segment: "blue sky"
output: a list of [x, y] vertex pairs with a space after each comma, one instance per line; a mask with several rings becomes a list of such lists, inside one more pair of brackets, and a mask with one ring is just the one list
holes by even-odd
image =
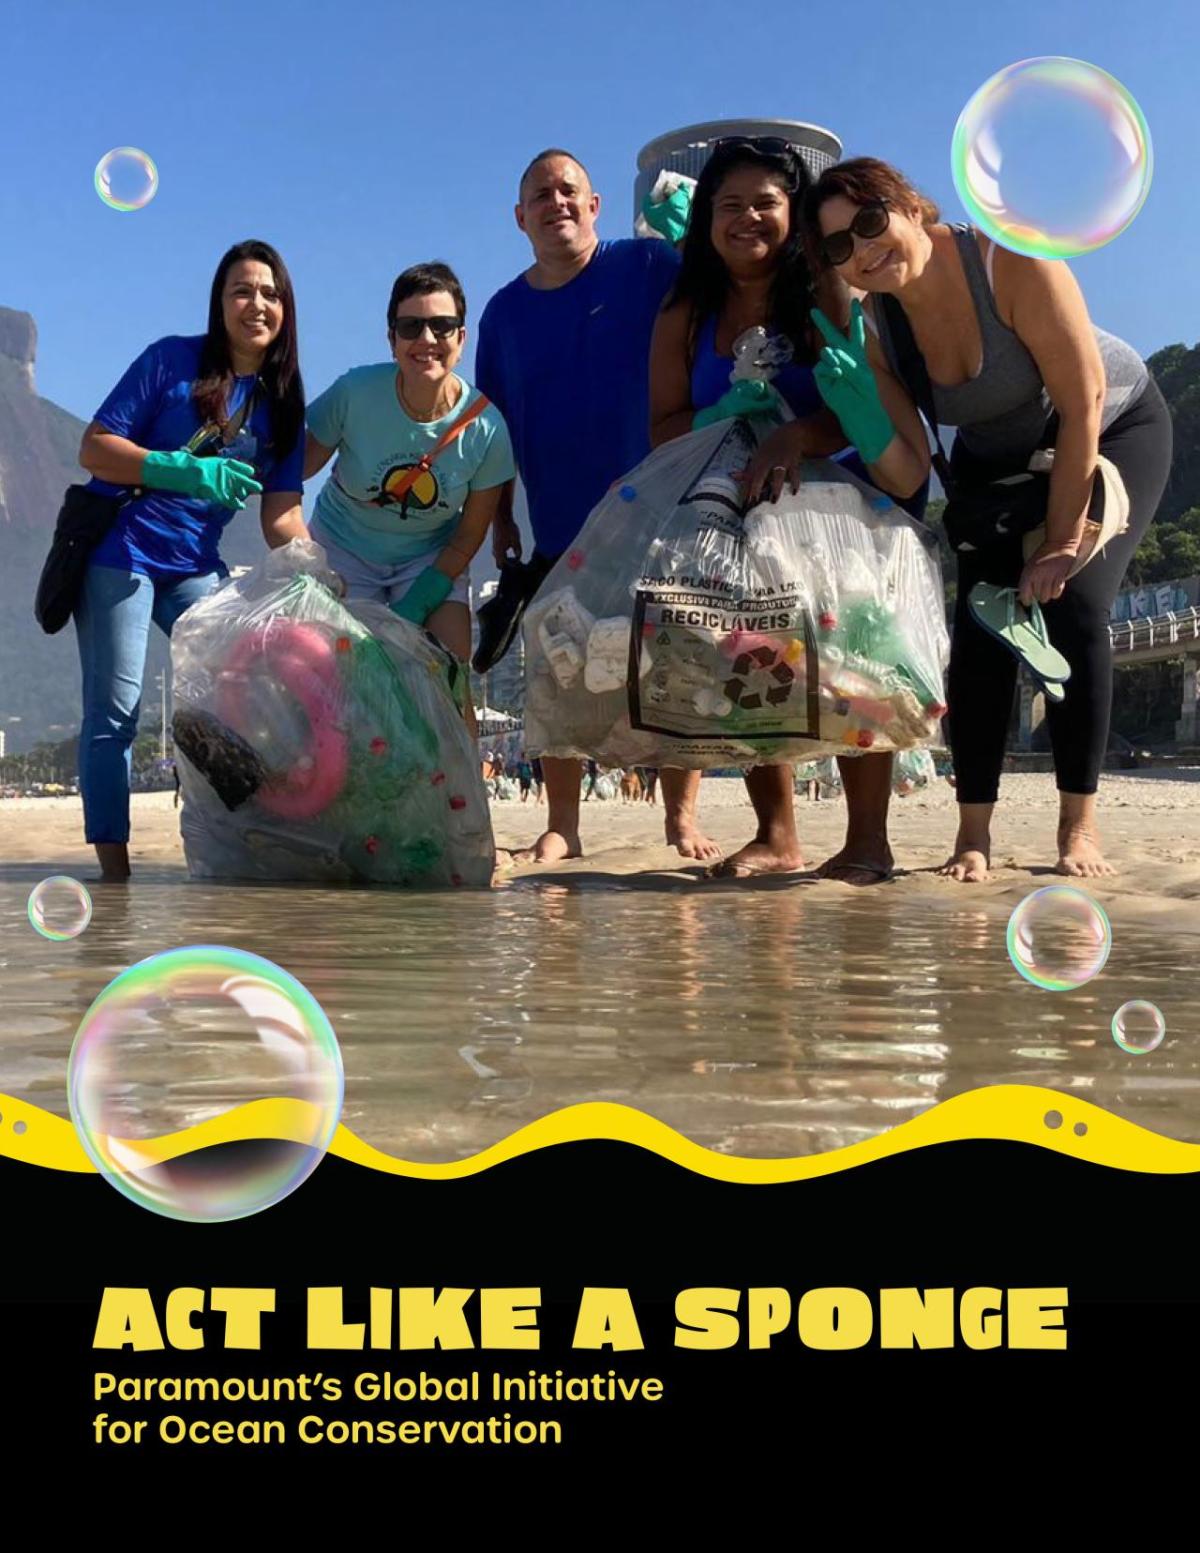
[[[33, 312], [40, 330], [38, 381], [40, 392], [86, 419], [135, 354], [162, 334], [201, 332], [213, 267], [231, 241], [260, 235], [281, 249], [297, 287], [304, 376], [311, 398], [351, 364], [385, 357], [384, 316], [392, 277], [409, 263], [440, 256], [460, 270], [474, 322], [490, 294], [528, 263], [528, 248], [513, 223], [514, 182], [525, 161], [545, 144], [567, 144], [588, 163], [604, 200], [602, 234], [629, 234], [636, 152], [650, 138], [686, 123], [749, 114], [805, 119], [838, 132], [849, 154], [877, 153], [899, 164], [957, 219], [961, 213], [949, 172], [949, 144], [958, 113], [977, 86], [1005, 64], [1038, 54], [1081, 57], [1116, 74], [1140, 102], [1155, 141], [1155, 178], [1148, 202], [1132, 227], [1108, 248], [1074, 262], [1095, 320], [1144, 351], [1200, 336], [1200, 211], [1194, 168], [1200, 13], [1193, 0], [1008, 0], [985, 9], [954, 0], [784, 5], [610, 0], [572, 12], [555, 0], [411, 6], [374, 0], [255, 0], [255, 4], [48, 0], [0, 9], [5, 60], [0, 122], [6, 153], [0, 187], [0, 304]], [[157, 161], [161, 182], [156, 199], [143, 211], [122, 215], [103, 206], [91, 184], [97, 158], [116, 145], [139, 145]]]

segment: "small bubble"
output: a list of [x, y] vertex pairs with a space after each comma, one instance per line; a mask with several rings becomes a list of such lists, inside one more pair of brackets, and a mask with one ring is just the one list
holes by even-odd
[[1157, 1048], [1165, 1037], [1166, 1026], [1164, 1016], [1154, 1003], [1143, 1000], [1132, 1000], [1122, 1005], [1113, 1016], [1111, 1025], [1112, 1035], [1117, 1045], [1127, 1053], [1141, 1055], [1149, 1053]]
[[1052, 1129], [1056, 1129], [1062, 1126], [1063, 1122], [1062, 1114], [1056, 1110], [1049, 1110], [1044, 1117], [1044, 1122], [1047, 1127]]
[[95, 170], [94, 183], [97, 193], [104, 203], [112, 209], [123, 212], [130, 212], [142, 209], [152, 200], [157, 191], [159, 179], [156, 165], [145, 152], [133, 147], [120, 147], [112, 150], [102, 157]]
[[85, 886], [69, 876], [51, 876], [38, 884], [28, 897], [27, 910], [30, 923], [41, 936], [52, 941], [63, 941], [79, 936], [89, 925], [93, 910], [91, 897]]
[[1076, 1136], [1082, 1137], [1086, 1135], [1088, 1131], [1088, 1127], [1086, 1123], [1082, 1122], [1077, 1122], [1074, 1126], [1073, 1130]]
[[27, 1123], [23, 1120], [19, 1120], [13, 1124], [13, 1132], [19, 1135], [24, 1134], [27, 1130]]
[[1013, 911], [1007, 927], [1007, 946], [1011, 961], [1020, 974], [1035, 986], [1050, 991], [1074, 990], [1092, 980], [1106, 964], [1112, 945], [1111, 927], [1105, 911], [1084, 891], [1072, 886], [1050, 885], [1031, 893]]

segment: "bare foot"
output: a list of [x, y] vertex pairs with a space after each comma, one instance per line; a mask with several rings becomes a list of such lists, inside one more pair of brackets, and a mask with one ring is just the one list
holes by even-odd
[[939, 875], [961, 882], [985, 882], [989, 879], [990, 855], [990, 843], [974, 844], [967, 842], [956, 842], [954, 853], [938, 871]]
[[721, 847], [704, 834], [690, 818], [667, 816], [665, 823], [665, 833], [667, 844], [675, 847], [682, 857], [708, 862], [721, 858]]
[[539, 863], [554, 863], [583, 856], [581, 842], [577, 833], [569, 836], [552, 830], [546, 830], [531, 847], [520, 849], [511, 853], [514, 864]]
[[1117, 870], [1103, 857], [1096, 834], [1085, 825], [1076, 824], [1058, 828], [1058, 839], [1059, 858], [1055, 868], [1058, 873], [1069, 877], [1084, 878], [1106, 877], [1114, 875]]
[[764, 875], [804, 873], [808, 865], [798, 848], [794, 850], [779, 850], [767, 843], [755, 840], [749, 843], [730, 856], [709, 868], [706, 876], [711, 879], [744, 879]]
[[129, 881], [131, 871], [128, 843], [94, 843], [96, 857], [101, 870], [100, 875], [89, 880], [90, 883], [123, 884]]
[[876, 852], [866, 853], [860, 849], [848, 845], [817, 868], [816, 873], [822, 878], [862, 886], [884, 882], [892, 878], [894, 871], [894, 861], [891, 851], [886, 845]]

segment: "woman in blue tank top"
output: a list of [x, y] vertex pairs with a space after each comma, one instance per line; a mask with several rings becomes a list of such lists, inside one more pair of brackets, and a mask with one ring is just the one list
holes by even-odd
[[[777, 498], [786, 482], [796, 480], [802, 458], [835, 456], [863, 480], [870, 478], [835, 417], [825, 409], [812, 372], [818, 343], [809, 320], [812, 294], [802, 238], [801, 206], [810, 181], [799, 155], [783, 140], [741, 138], [718, 142], [697, 183], [678, 282], [660, 313], [651, 348], [651, 443], [656, 447], [692, 430], [697, 412], [728, 413], [719, 402], [729, 393], [734, 341], [749, 328], [764, 327], [790, 341], [793, 358], [771, 381], [796, 418], [765, 437], [747, 473], [748, 499]], [[849, 835], [843, 850], [820, 867], [821, 874], [856, 884], [873, 883], [891, 872], [885, 827], [891, 780], [891, 755], [871, 755], [845, 761]], [[791, 765], [765, 765], [748, 770], [745, 781], [758, 821], [755, 839], [710, 870], [716, 878], [800, 872], [807, 868], [795, 829]], [[839, 282], [827, 276], [822, 299], [826, 313], [845, 318], [847, 297]], [[663, 769], [663, 786], [699, 786], [691, 774]], [[716, 851], [710, 844], [692, 854], [704, 859]]]

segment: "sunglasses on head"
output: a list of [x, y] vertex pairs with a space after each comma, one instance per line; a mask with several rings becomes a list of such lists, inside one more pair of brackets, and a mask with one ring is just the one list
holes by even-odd
[[714, 142], [711, 155], [724, 154], [737, 149], [744, 149], [775, 156], [796, 157], [796, 148], [784, 138], [770, 136], [762, 137], [736, 136], [723, 138]]
[[878, 237], [887, 229], [890, 219], [887, 204], [883, 201], [874, 201], [865, 205], [858, 211], [848, 227], [829, 234], [821, 239], [820, 251], [826, 263], [831, 266], [839, 266], [847, 262], [853, 254], [855, 236], [865, 239]]
[[457, 331], [463, 326], [459, 317], [448, 316], [422, 317], [407, 315], [395, 317], [392, 324], [393, 333], [402, 340], [410, 342], [415, 341], [422, 335], [427, 327], [435, 339], [443, 339]]

